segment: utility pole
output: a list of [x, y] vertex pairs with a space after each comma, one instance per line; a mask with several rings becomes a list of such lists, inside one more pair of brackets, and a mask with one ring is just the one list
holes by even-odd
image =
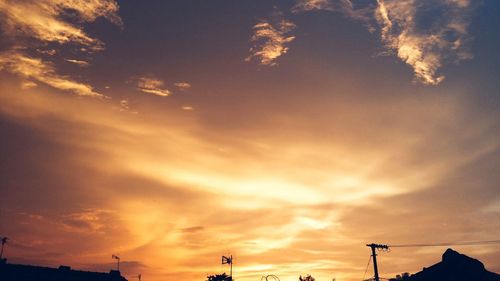
[[388, 250], [389, 248], [389, 246], [388, 245], [384, 245], [372, 243], [373, 244], [367, 244], [366, 246], [371, 248], [373, 261], [374, 267], [375, 281], [380, 281], [378, 270], [378, 268], [376, 256], [377, 256], [376, 251], [378, 249]]
[[4, 249], [4, 245], [7, 243], [8, 239], [7, 237], [3, 237], [1, 240], [1, 247], [0, 256], [0, 260], [2, 260], [3, 256]]

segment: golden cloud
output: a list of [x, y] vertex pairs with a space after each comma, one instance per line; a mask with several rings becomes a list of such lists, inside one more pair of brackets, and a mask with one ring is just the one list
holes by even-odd
[[165, 88], [164, 87], [165, 82], [161, 80], [151, 76], [147, 76], [143, 77], [140, 77], [137, 82], [137, 89], [142, 92], [154, 95], [165, 97], [170, 95], [171, 91]]
[[[472, 8], [469, 0], [443, 0], [426, 3], [416, 0], [377, 0], [377, 6], [368, 5], [360, 1], [342, 0], [335, 1], [331, 0], [298, 0], [292, 9], [294, 13], [317, 10], [338, 11], [350, 18], [364, 23], [372, 33], [376, 30], [375, 25], [380, 26], [381, 38], [389, 54], [393, 53], [404, 62], [412, 67], [417, 81], [429, 85], [436, 85], [444, 80], [445, 76], [439, 73], [439, 69], [447, 62], [452, 62], [456, 63], [473, 57], [465, 46], [468, 36], [469, 14]], [[437, 12], [431, 7], [441, 7], [445, 12], [438, 16], [429, 17], [433, 23], [423, 27], [419, 22], [421, 17], [430, 12]]]
[[287, 53], [289, 49], [287, 45], [295, 39], [295, 36], [289, 36], [288, 34], [296, 27], [295, 24], [290, 21], [286, 20], [281, 12], [276, 11], [269, 20], [263, 20], [253, 26], [254, 34], [250, 40], [256, 44], [250, 50], [251, 55], [246, 58], [246, 61], [250, 61], [255, 58], [263, 65], [273, 66], [277, 65], [276, 60], [281, 56]]
[[[13, 51], [9, 51], [7, 52], [0, 53], [0, 70], [4, 69], [10, 72], [28, 79], [32, 79], [58, 89], [73, 92], [78, 95], [82, 96], [103, 97], [103, 95], [93, 90], [92, 86], [72, 80], [64, 76], [57, 74], [53, 65], [49, 62], [45, 62], [40, 59], [27, 56], [19, 52]], [[34, 86], [32, 83], [30, 86]]]
[[88, 67], [90, 65], [89, 62], [81, 60], [71, 59], [65, 59], [66, 62], [67, 60], [67, 62], [75, 64], [81, 67]]
[[25, 90], [37, 87], [38, 86], [35, 82], [31, 81], [25, 81], [21, 82], [21, 89]]
[[[83, 96], [103, 97], [102, 95], [94, 91], [90, 85], [74, 81], [66, 76], [58, 74], [53, 63], [45, 62], [40, 59], [25, 55], [23, 49], [27, 51], [32, 45], [25, 40], [19, 40], [19, 38], [32, 39], [43, 44], [54, 42], [61, 44], [71, 43], [85, 46], [84, 50], [98, 51], [104, 49], [104, 44], [99, 40], [88, 35], [80, 25], [85, 22], [93, 22], [99, 17], [103, 17], [120, 26], [122, 25], [121, 18], [117, 15], [118, 5], [115, 0], [91, 0], [87, 1], [65, 0], [24, 0], [18, 1], [0, 0], [0, 10], [2, 29], [5, 38], [12, 41], [14, 46], [8, 51], [1, 54], [1, 68], [21, 76], [35, 80], [61, 90], [67, 90]], [[38, 48], [39, 53], [53, 56], [58, 53], [53, 49], [46, 50]], [[88, 66], [88, 62], [79, 60], [67, 59], [66, 61], [82, 66]], [[63, 17], [70, 18], [75, 21], [63, 20]]]
[[[122, 24], [120, 17], [117, 15], [118, 5], [114, 0], [92, 0], [88, 1], [60, 0], [24, 0], [20, 1], [0, 0], [0, 12], [3, 16], [2, 22], [4, 26], [5, 32], [9, 35], [21, 35], [47, 42], [57, 42], [62, 44], [70, 42], [85, 45], [95, 50], [99, 50], [103, 48], [102, 42], [86, 34], [81, 27], [60, 19], [62, 15], [73, 15], [81, 22], [91, 22], [100, 17], [104, 17], [118, 25]], [[69, 11], [75, 13], [67, 13]]]
[[416, 77], [420, 82], [430, 85], [436, 85], [443, 81], [445, 76], [438, 73], [438, 69], [442, 67], [445, 61], [451, 58], [457, 61], [471, 58], [471, 54], [464, 48], [464, 40], [466, 42], [468, 21], [465, 15], [470, 8], [468, 1], [441, 1], [440, 5], [445, 5], [447, 13], [440, 18], [440, 23], [426, 29], [418, 26], [418, 11], [420, 6], [419, 1], [411, 0], [377, 0], [378, 6], [376, 10], [376, 17], [381, 27], [381, 38], [389, 50], [394, 51], [399, 58], [413, 68]]

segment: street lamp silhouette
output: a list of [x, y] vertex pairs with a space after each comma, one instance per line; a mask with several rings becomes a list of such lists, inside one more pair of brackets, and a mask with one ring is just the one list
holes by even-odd
[[120, 257], [117, 256], [113, 254], [112, 257], [112, 259], [116, 259], [117, 261], [117, 271], [120, 271]]
[[2, 259], [4, 250], [4, 245], [7, 243], [8, 239], [7, 237], [3, 237], [1, 240], [1, 247], [0, 256], [0, 260]]

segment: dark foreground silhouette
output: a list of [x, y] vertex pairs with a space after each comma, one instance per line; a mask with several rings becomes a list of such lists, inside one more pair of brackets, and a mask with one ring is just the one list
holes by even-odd
[[[423, 270], [412, 275], [406, 273], [393, 279], [389, 279], [389, 281], [500, 281], [500, 275], [486, 270], [484, 266], [480, 261], [459, 253], [449, 248], [442, 256], [442, 261]], [[108, 273], [104, 273], [73, 270], [67, 266], [61, 266], [58, 268], [51, 268], [27, 265], [9, 264], [4, 260], [0, 260], [0, 281], [127, 281], [118, 271], [112, 270]], [[207, 281], [232, 281], [231, 277], [224, 273], [222, 274], [207, 276]], [[300, 276], [299, 281], [313, 281], [315, 280], [311, 275], [304, 277]]]
[[457, 252], [451, 249], [447, 249], [442, 257], [442, 261], [427, 268], [425, 268], [421, 271], [412, 275], [407, 274], [407, 273], [390, 280], [391, 281], [472, 281], [500, 281], [500, 275], [486, 270], [484, 266], [480, 261]]
[[0, 261], [0, 280], [3, 281], [128, 281], [123, 277], [122, 277], [119, 271], [112, 270], [108, 273], [93, 272], [74, 270], [67, 266], [61, 266], [58, 268], [53, 268], [34, 266], [29, 265], [9, 264], [4, 261]]
[[232, 281], [231, 276], [227, 275], [226, 273], [222, 273], [222, 274], [209, 275], [206, 280], [209, 281]]

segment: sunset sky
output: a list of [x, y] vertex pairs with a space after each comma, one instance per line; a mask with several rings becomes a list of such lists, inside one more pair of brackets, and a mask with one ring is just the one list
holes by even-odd
[[[228, 271], [228, 266], [220, 264], [221, 255], [234, 255], [234, 277], [238, 281], [259, 281], [262, 275], [275, 274], [283, 281], [296, 281], [299, 275], [311, 274], [319, 281], [361, 281], [370, 253], [365, 243], [401, 244], [493, 240], [500, 239], [500, 0], [28, 0], [0, 0], [0, 236], [10, 237], [4, 253], [9, 262], [56, 267], [62, 264], [78, 269], [105, 271], [115, 267], [112, 253], [122, 257], [122, 273], [131, 281], [141, 272], [143, 281], [204, 281], [207, 275]], [[381, 277], [392, 277], [401, 272], [414, 272], [439, 261], [446, 247], [396, 248], [379, 256]], [[462, 246], [453, 248], [483, 261], [488, 270], [500, 272], [500, 245], [492, 246]]]

